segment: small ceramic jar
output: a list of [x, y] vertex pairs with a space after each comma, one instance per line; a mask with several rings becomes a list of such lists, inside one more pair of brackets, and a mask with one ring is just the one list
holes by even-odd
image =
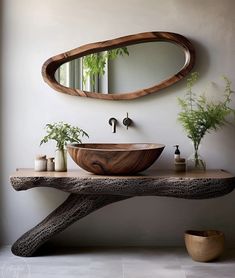
[[55, 166], [54, 157], [49, 157], [51, 158], [47, 158], [47, 171], [54, 171], [55, 170]]
[[34, 164], [34, 170], [37, 171], [46, 171], [47, 169], [47, 164], [46, 155], [39, 155], [37, 156], [36, 156]]

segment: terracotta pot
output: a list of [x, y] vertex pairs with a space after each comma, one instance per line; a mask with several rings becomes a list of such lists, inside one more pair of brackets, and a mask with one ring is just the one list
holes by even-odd
[[193, 260], [201, 262], [206, 262], [211, 261], [219, 257], [222, 253], [224, 249], [224, 235], [222, 232], [213, 230], [203, 231], [197, 231], [187, 230], [184, 235], [186, 248], [189, 254], [192, 258]]

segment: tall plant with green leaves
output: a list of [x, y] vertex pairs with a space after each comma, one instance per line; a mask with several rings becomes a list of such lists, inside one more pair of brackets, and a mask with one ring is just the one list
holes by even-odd
[[198, 96], [194, 93], [192, 89], [197, 80], [199, 76], [198, 72], [194, 72], [187, 80], [187, 91], [184, 98], [178, 98], [178, 102], [181, 108], [181, 111], [178, 115], [178, 120], [182, 125], [189, 139], [191, 139], [193, 143], [194, 149], [194, 153], [195, 167], [201, 167], [205, 169], [205, 166], [203, 162], [199, 157], [198, 151], [201, 141], [205, 135], [207, 133], [214, 130], [215, 131], [221, 127], [228, 123], [228, 117], [231, 113], [235, 115], [235, 110], [230, 107], [232, 93], [230, 80], [226, 76], [223, 77], [225, 84], [223, 100], [219, 101], [213, 101], [208, 99], [204, 93]]
[[43, 143], [47, 143], [50, 139], [56, 141], [56, 146], [58, 150], [64, 150], [66, 146], [67, 143], [81, 143], [81, 137], [89, 137], [88, 135], [84, 130], [66, 123], [62, 122], [57, 122], [59, 123], [46, 124], [45, 128], [46, 130], [46, 134], [42, 139], [40, 143], [41, 146]]

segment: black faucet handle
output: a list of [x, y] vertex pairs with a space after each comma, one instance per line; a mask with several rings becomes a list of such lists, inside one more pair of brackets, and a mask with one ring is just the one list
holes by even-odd
[[127, 128], [128, 130], [128, 128], [133, 122], [129, 117], [127, 112], [127, 114], [126, 118], [123, 119], [123, 123]]

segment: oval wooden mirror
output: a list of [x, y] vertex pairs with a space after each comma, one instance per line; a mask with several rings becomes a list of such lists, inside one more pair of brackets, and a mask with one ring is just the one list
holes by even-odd
[[175, 83], [185, 77], [193, 67], [195, 62], [195, 51], [193, 46], [190, 41], [183, 36], [179, 34], [167, 32], [147, 32], [123, 37], [111, 40], [84, 45], [72, 50], [55, 56], [47, 60], [42, 67], [43, 80], [55, 90], [75, 96], [81, 96], [102, 99], [116, 100], [137, 98], [145, 95], [154, 93]]

